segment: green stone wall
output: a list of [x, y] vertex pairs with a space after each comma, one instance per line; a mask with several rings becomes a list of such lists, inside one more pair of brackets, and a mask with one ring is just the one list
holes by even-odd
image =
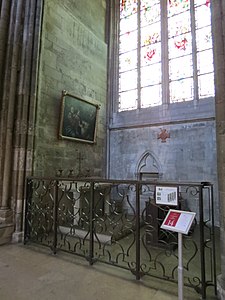
[[[79, 167], [78, 158], [80, 153], [82, 157], [81, 164], [81, 169], [84, 175], [97, 176], [104, 176], [105, 172], [106, 110], [107, 61], [107, 46], [105, 42], [105, 13], [106, 5], [104, 0], [46, 0], [44, 6], [43, 25], [41, 41], [41, 47], [38, 96], [35, 147], [34, 168], [34, 175], [49, 176], [55, 175], [58, 169], [64, 169], [63, 175], [67, 175], [70, 169], [74, 169], [74, 175], [78, 175]], [[98, 117], [96, 144], [91, 144], [78, 142], [58, 138], [60, 112], [61, 104], [61, 93], [63, 89], [70, 93], [100, 106]]]

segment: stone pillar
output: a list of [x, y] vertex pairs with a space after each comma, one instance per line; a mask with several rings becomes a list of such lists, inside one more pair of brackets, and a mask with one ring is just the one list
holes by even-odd
[[13, 241], [20, 241], [23, 234], [23, 221], [25, 197], [25, 185], [26, 177], [32, 174], [33, 146], [34, 141], [35, 127], [36, 92], [37, 87], [39, 48], [42, 8], [43, 0], [24, 0], [24, 17], [20, 66], [20, 73], [18, 79], [17, 110], [15, 125], [16, 129], [14, 134], [13, 155], [13, 160], [14, 162], [12, 172], [13, 185], [12, 194], [15, 210], [15, 231], [13, 235]]
[[[27, 175], [31, 175], [32, 169], [32, 158], [34, 139], [34, 131], [36, 100], [37, 78], [39, 50], [40, 33], [42, 9], [43, 0], [7, 0], [9, 9], [8, 26], [2, 26], [0, 29], [0, 36], [6, 37], [5, 44], [7, 45], [4, 59], [0, 55], [0, 59], [5, 61], [5, 68], [1, 75], [3, 79], [3, 92], [0, 115], [0, 139], [1, 143], [0, 148], [0, 220], [2, 232], [7, 229], [10, 223], [11, 231], [10, 241], [14, 230], [14, 240], [18, 241], [21, 240], [23, 228], [23, 212], [25, 197], [25, 180]], [[0, 244], [7, 240], [2, 241], [0, 231]]]
[[[9, 92], [6, 97], [6, 91], [10, 89], [8, 85], [10, 81], [9, 71], [7, 71], [9, 64], [9, 55], [14, 51], [9, 49], [9, 45], [12, 41], [12, 33], [10, 33], [12, 30], [12, 19], [11, 17], [15, 10], [15, 5], [10, 1], [3, 1], [1, 4], [0, 32], [0, 38], [1, 42], [0, 51], [0, 61], [1, 65], [0, 70], [0, 77], [1, 81], [0, 85], [1, 89], [0, 116], [0, 244], [6, 243], [11, 240], [12, 233], [14, 229], [13, 220], [13, 213], [10, 207], [10, 200], [3, 197], [5, 191], [3, 182], [6, 177], [7, 169], [5, 167], [7, 163], [6, 150], [6, 140], [7, 134], [10, 130], [9, 125], [9, 120], [7, 117], [10, 112], [8, 108], [10, 100], [9, 99]], [[12, 90], [13, 93], [13, 87]]]
[[215, 77], [215, 95], [216, 117], [217, 146], [218, 181], [219, 190], [220, 210], [221, 213], [220, 218], [220, 229], [221, 251], [221, 274], [218, 278], [218, 294], [221, 299], [225, 299], [225, 0], [212, 0], [212, 23], [213, 37], [214, 55]]
[[6, 0], [2, 0], [1, 2], [0, 19], [0, 109], [2, 106], [2, 99], [3, 85], [4, 73], [3, 71], [5, 67], [5, 62], [7, 45], [8, 35], [8, 31], [10, 16], [10, 1]]

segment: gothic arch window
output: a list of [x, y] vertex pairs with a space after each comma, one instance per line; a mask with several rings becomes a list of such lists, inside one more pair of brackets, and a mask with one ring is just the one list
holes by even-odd
[[116, 108], [117, 112], [159, 106], [163, 104], [185, 102], [193, 100], [202, 100], [214, 96], [214, 75], [211, 26], [211, 15], [210, 0], [136, 0], [119, 0], [119, 13], [118, 48], [117, 80], [117, 91]]

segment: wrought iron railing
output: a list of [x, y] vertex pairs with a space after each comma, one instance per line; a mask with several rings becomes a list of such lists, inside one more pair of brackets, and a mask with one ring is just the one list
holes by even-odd
[[178, 255], [177, 242], [177, 234], [161, 229], [160, 226], [171, 206], [156, 204], [155, 197], [156, 186], [176, 187], [179, 195], [176, 209], [196, 211], [195, 221], [188, 235], [183, 237], [184, 284], [193, 288], [205, 298], [208, 286], [213, 286], [216, 295], [216, 270], [213, 195], [213, 186], [209, 183], [181, 183], [161, 182], [105, 180], [62, 178], [41, 178], [29, 177], [27, 183], [24, 243], [35, 242], [51, 248], [54, 253], [60, 250], [84, 257], [92, 264], [97, 261], [129, 270], [139, 279], [145, 275], [177, 282]]

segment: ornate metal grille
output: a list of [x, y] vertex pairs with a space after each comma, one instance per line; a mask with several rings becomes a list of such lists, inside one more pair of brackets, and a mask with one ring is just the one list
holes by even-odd
[[59, 250], [85, 257], [91, 265], [97, 261], [129, 270], [139, 279], [145, 275], [151, 276], [162, 279], [177, 282], [178, 255], [177, 250], [177, 234], [161, 229], [160, 226], [170, 207], [166, 205], [157, 205], [155, 199], [156, 186], [168, 186], [177, 187], [179, 196], [177, 209], [196, 211], [196, 218], [189, 235], [184, 236], [183, 243], [184, 267], [184, 284], [193, 288], [205, 298], [207, 286], [213, 286], [216, 295], [216, 277], [215, 242], [213, 204], [213, 186], [209, 183], [178, 183], [142, 181], [126, 181], [98, 180], [62, 178], [51, 178], [47, 179], [31, 177], [27, 179], [27, 188], [24, 243], [33, 242], [50, 247], [55, 254]]

